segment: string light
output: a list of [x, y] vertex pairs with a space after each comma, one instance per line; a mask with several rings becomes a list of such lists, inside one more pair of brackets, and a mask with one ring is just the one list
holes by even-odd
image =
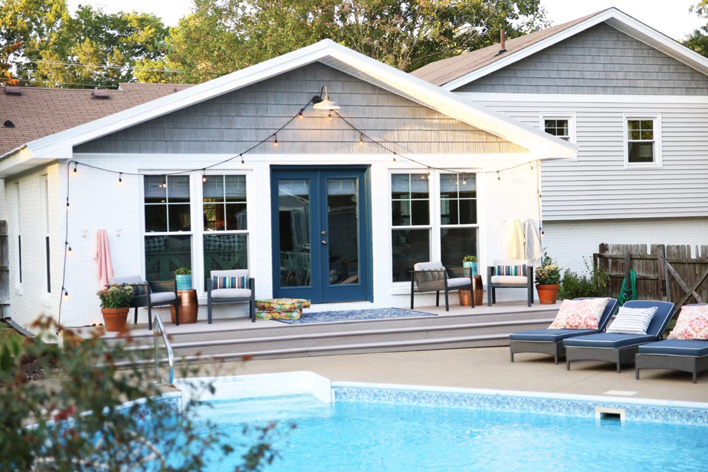
[[245, 160], [244, 162], [243, 154], [240, 154], [241, 165], [245, 165]]
[[78, 163], [74, 163], [74, 167], [73, 172], [75, 175], [77, 172]]
[[67, 251], [70, 253], [74, 252], [73, 251], [71, 247], [68, 242], [69, 241], [65, 242], [65, 244], [67, 247]]
[[118, 181], [119, 185], [123, 185], [122, 174], [123, 173], [119, 173], [119, 177]]
[[63, 290], [63, 297], [66, 301], [67, 299], [68, 301], [69, 295], [68, 291], [64, 288], [62, 288]]
[[203, 182], [207, 182], [206, 169], [203, 169], [202, 183]]
[[392, 162], [396, 163], [394, 162], [397, 162], [396, 158], [396, 154], [395, 152], [393, 153]]
[[496, 171], [497, 175], [497, 180], [499, 181], [501, 180], [500, 175], [500, 171]]
[[467, 178], [466, 173], [463, 172], [462, 175], [462, 184], [465, 185], [467, 184]]
[[277, 148], [279, 143], [278, 144], [277, 134], [274, 134], [274, 136], [273, 147]]
[[297, 118], [299, 119], [303, 119], [304, 117], [302, 110], [297, 114]]
[[330, 113], [332, 112], [328, 113], [328, 120], [331, 121], [332, 119], [332, 113]]
[[362, 146], [364, 145], [364, 138], [363, 140], [364, 136], [362, 132], [360, 135], [359, 141], [359, 145]]

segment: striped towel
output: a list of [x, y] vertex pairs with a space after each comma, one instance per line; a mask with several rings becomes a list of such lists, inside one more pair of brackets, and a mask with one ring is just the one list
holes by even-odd
[[533, 219], [526, 219], [523, 224], [523, 230], [525, 237], [525, 252], [527, 261], [534, 264], [543, 254], [540, 238], [536, 223]]
[[107, 233], [105, 229], [100, 229], [96, 231], [94, 243], [94, 258], [97, 262], [98, 270], [98, 277], [101, 288], [108, 285], [109, 281], [114, 275], [111, 259], [109, 243]]

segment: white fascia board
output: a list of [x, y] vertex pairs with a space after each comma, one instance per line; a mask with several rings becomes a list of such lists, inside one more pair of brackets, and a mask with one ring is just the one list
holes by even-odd
[[452, 90], [456, 89], [532, 55], [569, 38], [598, 24], [604, 22], [624, 33], [654, 48], [661, 46], [660, 51], [698, 71], [708, 75], [708, 59], [667, 36], [615, 8], [611, 8], [597, 15], [497, 61], [441, 86], [447, 90]]
[[509, 102], [516, 103], [520, 102], [529, 103], [537, 102], [541, 103], [552, 102], [557, 102], [572, 106], [581, 103], [630, 103], [653, 104], [708, 104], [708, 96], [694, 95], [612, 95], [590, 94], [548, 94], [512, 93], [466, 92], [452, 92], [457, 96], [469, 102]]
[[12, 176], [32, 169], [53, 161], [54, 159], [49, 158], [39, 159], [35, 158], [31, 150], [24, 146], [20, 148], [4, 155], [0, 163], [0, 179], [4, 179]]
[[315, 44], [284, 55], [189, 88], [175, 93], [88, 123], [31, 142], [26, 145], [34, 151], [36, 157], [51, 156], [55, 158], [71, 159], [72, 147], [178, 110], [236, 90], [271, 77], [303, 66], [316, 61], [325, 56], [328, 49], [334, 43], [330, 40], [325, 40]]
[[404, 72], [335, 44], [332, 57], [340, 60], [416, 100], [420, 104], [529, 149], [536, 159], [555, 158], [575, 158], [577, 147], [563, 140], [556, 138], [487, 108], [461, 100], [457, 95]]

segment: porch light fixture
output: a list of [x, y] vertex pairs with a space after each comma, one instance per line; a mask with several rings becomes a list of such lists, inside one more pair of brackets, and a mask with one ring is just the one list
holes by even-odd
[[[329, 112], [337, 110], [341, 108], [336, 102], [330, 100], [328, 94], [327, 87], [323, 86], [320, 92], [320, 95], [313, 97], [313, 109], [321, 111], [329, 111]], [[324, 90], [325, 96], [322, 100], [322, 93]]]

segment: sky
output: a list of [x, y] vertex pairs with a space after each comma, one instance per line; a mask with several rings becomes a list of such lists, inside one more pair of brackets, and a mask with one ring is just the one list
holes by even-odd
[[[707, 23], [688, 11], [690, 6], [694, 4], [699, 0], [587, 0], [583, 1], [575, 0], [540, 0], [553, 24], [559, 24], [613, 6], [621, 10], [627, 14], [676, 40], [682, 40], [695, 29]], [[75, 9], [78, 4], [88, 4], [96, 6], [103, 6], [106, 11], [111, 13], [135, 10], [153, 13], [162, 18], [165, 23], [170, 26], [176, 26], [179, 19], [191, 12], [192, 0], [68, 0], [71, 9]]]

